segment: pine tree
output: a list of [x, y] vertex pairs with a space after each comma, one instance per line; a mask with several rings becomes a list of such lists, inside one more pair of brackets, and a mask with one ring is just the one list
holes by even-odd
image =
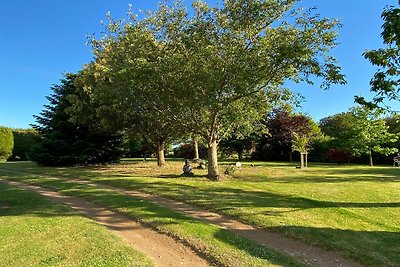
[[60, 84], [52, 87], [53, 94], [46, 97], [50, 103], [45, 105], [43, 110], [38, 116], [34, 116], [36, 120], [37, 124], [32, 126], [40, 133], [41, 137], [37, 145], [33, 148], [32, 159], [41, 165], [52, 166], [91, 164], [111, 162], [117, 160], [122, 154], [122, 139], [120, 135], [105, 132], [94, 119], [89, 126], [71, 122], [72, 115], [67, 110], [72, 106], [68, 99], [71, 96], [78, 96], [79, 92], [74, 84], [75, 75], [71, 74], [67, 74]]

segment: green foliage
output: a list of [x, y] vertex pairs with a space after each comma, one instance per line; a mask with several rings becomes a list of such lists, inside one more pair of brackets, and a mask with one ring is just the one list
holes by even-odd
[[[0, 194], [1, 198], [0, 205], [0, 249], [1, 259], [0, 266], [4, 267], [9, 266], [116, 266], [148, 267], [153, 266], [148, 258], [130, 247], [123, 241], [104, 227], [83, 216], [67, 207], [48, 200], [35, 193], [22, 190], [0, 183]], [[8, 207], [4, 209], [4, 202]]]
[[[383, 30], [381, 34], [385, 47], [379, 49], [366, 51], [363, 55], [367, 59], [374, 65], [379, 68], [370, 82], [372, 92], [376, 93], [374, 100], [375, 104], [383, 102], [385, 98], [392, 100], [400, 100], [399, 91], [400, 93], [400, 67], [399, 63], [400, 51], [400, 8], [391, 6], [387, 6], [383, 11], [381, 16], [384, 21], [382, 28]], [[365, 104], [370, 104], [363, 97], [357, 97], [358, 102]]]
[[332, 138], [329, 142], [331, 147], [334, 147], [344, 149], [351, 149], [351, 146], [348, 141], [352, 138], [355, 121], [354, 114], [351, 112], [343, 112], [321, 119], [319, 123], [319, 126], [323, 134], [324, 134]]
[[260, 139], [257, 146], [257, 150], [255, 157], [259, 159], [276, 160], [289, 160], [292, 152], [292, 144], [294, 133], [302, 136], [307, 135], [314, 140], [318, 139], [322, 135], [318, 126], [311, 118], [302, 114], [292, 114], [286, 110], [276, 109], [267, 116], [265, 123], [266, 127], [268, 130], [268, 134], [263, 136]]
[[389, 133], [385, 120], [381, 117], [382, 111], [378, 109], [372, 110], [366, 107], [356, 107], [351, 110], [354, 118], [353, 127], [351, 130], [352, 137], [348, 141], [355, 155], [360, 155], [365, 154], [369, 155], [371, 167], [373, 165], [372, 158], [372, 152], [376, 152], [385, 155], [396, 153], [398, 150], [390, 145], [398, 140], [398, 135]]
[[7, 160], [11, 155], [13, 150], [14, 144], [14, 140], [12, 130], [9, 128], [0, 126], [0, 162], [3, 161]]
[[[225, 1], [223, 5], [211, 7], [204, 2], [193, 2], [193, 12], [177, 1], [171, 5], [161, 4], [157, 11], [140, 20], [132, 13], [126, 22], [110, 20], [104, 35], [99, 40], [91, 39], [96, 59], [83, 70], [82, 81], [87, 92], [93, 93], [93, 98], [101, 103], [97, 111], [108, 125], [128, 127], [135, 125], [142, 131], [148, 141], [160, 145], [175, 135], [179, 136], [181, 130], [202, 136], [210, 149], [215, 151], [217, 143], [233, 135], [247, 136], [259, 130], [256, 123], [277, 104], [293, 100], [293, 93], [281, 86], [288, 80], [311, 83], [310, 76], [317, 76], [324, 81], [322, 86], [326, 88], [331, 84], [345, 82], [335, 59], [328, 54], [336, 44], [338, 20], [321, 19], [312, 10], [306, 11], [294, 7], [295, 1]], [[217, 155], [216, 151], [210, 154], [209, 178], [218, 179]]]
[[[355, 259], [365, 266], [385, 266], [398, 267], [400, 260], [400, 240], [399, 215], [400, 204], [399, 185], [399, 169], [388, 166], [371, 168], [364, 166], [352, 165], [313, 164], [306, 172], [294, 168], [295, 164], [279, 162], [244, 162], [241, 170], [234, 173], [233, 179], [222, 180], [218, 184], [212, 183], [201, 177], [194, 179], [177, 179], [182, 168], [182, 162], [169, 162], [169, 167], [161, 169], [139, 160], [128, 165], [114, 165], [110, 168], [41, 168], [29, 163], [8, 164], [3, 168], [19, 170], [24, 169], [46, 177], [16, 174], [14, 178], [59, 188], [68, 194], [92, 195], [91, 199], [100, 200], [104, 203], [125, 212], [129, 210], [135, 218], [142, 215], [161, 226], [180, 232], [179, 237], [186, 236], [189, 242], [201, 237], [202, 251], [220, 256], [216, 259], [232, 259], [233, 254], [239, 249], [254, 256], [254, 250], [246, 246], [235, 246], [223, 251], [217, 247], [204, 250], [204, 244], [209, 244], [222, 237], [202, 228], [195, 231], [195, 223], [186, 217], [178, 221], [173, 220], [157, 206], [149, 206], [146, 200], [141, 201], [118, 197], [109, 191], [86, 189], [81, 185], [70, 186], [73, 180], [55, 181], [57, 176], [86, 179], [98, 183], [124, 188], [128, 190], [140, 190], [148, 193], [182, 201], [204, 209], [217, 211], [253, 225], [261, 229], [271, 230], [341, 254], [346, 257]], [[224, 261], [223, 266], [237, 266], [240, 261]], [[243, 266], [255, 266], [254, 262], [244, 262]], [[231, 245], [230, 239], [223, 238], [223, 243]], [[2, 171], [0, 165], [0, 175], [7, 175], [11, 172]], [[196, 174], [206, 174], [206, 171], [196, 170]], [[279, 266], [288, 266], [288, 263], [280, 262]]]
[[12, 155], [10, 159], [13, 160], [20, 160], [25, 161], [30, 159], [30, 155], [32, 151], [32, 149], [35, 145], [39, 137], [38, 132], [34, 129], [13, 129], [12, 132], [13, 132], [14, 140], [14, 147]]
[[35, 116], [38, 124], [33, 127], [41, 134], [41, 138], [33, 149], [32, 155], [32, 159], [40, 164], [51, 166], [104, 163], [118, 160], [122, 154], [122, 136], [117, 133], [109, 133], [102, 129], [95, 119], [91, 120], [89, 124], [81, 124], [70, 122], [71, 116], [68, 112], [71, 106], [68, 98], [72, 96], [79, 97], [79, 92], [74, 84], [75, 75], [67, 74], [65, 79], [61, 80], [61, 85], [56, 85], [52, 87], [54, 93], [46, 98], [51, 102], [44, 109], [39, 116]]
[[292, 150], [295, 151], [297, 151], [301, 153], [308, 153], [310, 149], [310, 136], [306, 135], [300, 135], [295, 132], [293, 134], [292, 146]]

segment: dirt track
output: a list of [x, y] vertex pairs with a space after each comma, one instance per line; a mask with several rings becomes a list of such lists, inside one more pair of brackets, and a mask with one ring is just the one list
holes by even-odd
[[[68, 178], [67, 180], [100, 188], [108, 189], [128, 195], [152, 201], [158, 204], [183, 213], [208, 223], [214, 224], [220, 227], [231, 231], [272, 249], [286, 253], [310, 266], [321, 267], [360, 267], [364, 266], [353, 260], [345, 258], [337, 253], [325, 250], [315, 246], [305, 243], [301, 241], [285, 237], [281, 234], [261, 229], [255, 227], [236, 220], [228, 216], [222, 215], [195, 207], [185, 203], [158, 196], [152, 195], [138, 191], [128, 190], [96, 183], [85, 180]], [[15, 171], [7, 170], [13, 172], [17, 172], [31, 174], [27, 172]], [[62, 176], [57, 178], [64, 179]]]
[[56, 192], [50, 191], [37, 186], [28, 185], [12, 181], [0, 180], [15, 187], [25, 190], [33, 191], [38, 193], [57, 202], [64, 204], [105, 226], [111, 231], [120, 236], [125, 241], [139, 251], [146, 255], [157, 266], [210, 266], [205, 260], [200, 257], [190, 249], [182, 244], [177, 242], [171, 238], [156, 232], [126, 217], [76, 197], [66, 196], [60, 194]]
[[361, 267], [361, 264], [350, 259], [347, 259], [336, 253], [324, 250], [318, 247], [310, 245], [300, 241], [285, 237], [281, 234], [259, 229], [247, 224], [238, 221], [228, 216], [222, 215], [192, 206], [185, 203], [137, 191], [123, 189], [78, 179], [68, 179], [76, 182], [100, 188], [108, 189], [128, 195], [148, 200], [169, 208], [186, 214], [208, 223], [211, 223], [236, 233], [244, 237], [278, 251], [282, 251], [296, 258], [310, 266], [323, 267]]

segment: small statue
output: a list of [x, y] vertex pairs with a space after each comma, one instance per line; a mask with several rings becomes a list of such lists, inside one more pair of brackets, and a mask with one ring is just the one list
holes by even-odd
[[183, 167], [183, 174], [181, 175], [186, 176], [192, 176], [194, 175], [192, 171], [192, 166], [191, 168], [190, 163], [188, 159], [185, 160], [185, 165]]

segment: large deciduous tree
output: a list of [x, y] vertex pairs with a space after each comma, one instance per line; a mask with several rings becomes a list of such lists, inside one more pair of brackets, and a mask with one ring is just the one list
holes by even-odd
[[314, 136], [319, 135], [320, 131], [317, 124], [309, 117], [302, 114], [292, 114], [288, 111], [280, 109], [276, 109], [267, 116], [265, 123], [268, 133], [263, 136], [258, 143], [256, 157], [261, 159], [276, 160], [288, 160], [292, 161], [292, 143], [295, 133], [301, 136]]
[[[165, 146], [173, 140], [181, 136], [181, 127], [173, 120], [168, 102], [164, 101], [164, 92], [174, 85], [177, 81], [170, 76], [167, 68], [174, 68], [173, 64], [169, 65], [170, 61], [167, 45], [157, 40], [155, 35], [151, 28], [151, 17], [141, 21], [136, 20], [135, 16], [131, 14], [130, 21], [124, 24], [120, 21], [116, 22], [110, 18], [109, 24], [106, 29], [107, 34], [101, 40], [91, 39], [96, 57], [95, 61], [87, 65], [81, 72], [78, 81], [96, 108], [96, 113], [105, 127], [116, 130], [124, 130], [140, 136], [156, 152], [158, 166], [164, 166], [165, 162], [164, 155]], [[88, 119], [78, 101], [75, 105], [76, 112], [82, 115], [83, 119]]]
[[208, 151], [208, 175], [210, 179], [219, 180], [217, 154], [217, 146], [220, 141], [232, 135], [239, 126], [246, 125], [249, 132], [257, 130], [251, 126], [280, 101], [287, 101], [290, 97], [292, 92], [281, 87], [287, 80], [311, 82], [311, 76], [317, 76], [324, 81], [322, 85], [326, 87], [333, 83], [344, 83], [344, 78], [334, 58], [329, 55], [329, 51], [336, 46], [336, 33], [337, 21], [321, 18], [311, 10], [295, 9], [295, 0], [242, 0], [238, 1], [225, 1], [220, 6], [212, 7], [201, 1], [193, 2], [193, 11], [189, 11], [178, 1], [171, 6], [161, 4], [159, 9], [142, 20], [132, 15], [126, 24], [110, 21], [111, 33], [97, 41], [93, 40], [96, 56], [96, 78], [102, 82], [99, 88], [109, 88], [106, 95], [118, 102], [116, 107], [125, 110], [135, 110], [135, 114], [147, 114], [142, 120], [151, 120], [157, 117], [153, 129], [162, 122], [172, 126], [178, 125], [190, 133], [199, 135], [207, 141]]
[[[208, 175], [212, 179], [218, 179], [219, 175], [217, 161], [217, 144], [223, 139], [231, 135], [238, 126], [245, 124], [251, 125], [258, 120], [280, 100], [285, 100], [291, 93], [280, 88], [284, 82], [290, 79], [296, 82], [304, 81], [309, 82], [312, 75], [324, 78], [324, 86], [334, 83], [344, 83], [344, 78], [333, 57], [328, 55], [329, 50], [335, 46], [337, 21], [320, 18], [310, 10], [305, 12], [293, 9], [296, 1], [272, 1], [243, 0], [239, 1], [225, 1], [221, 7], [210, 7], [202, 2], [195, 2], [193, 15], [186, 24], [167, 23], [164, 28], [166, 33], [166, 38], [178, 43], [177, 48], [182, 59], [175, 72], [180, 80], [180, 94], [170, 94], [170, 102], [179, 102], [180, 112], [189, 116], [184, 122], [188, 128], [203, 136], [207, 140], [209, 151]], [[169, 36], [167, 29], [182, 29], [179, 34]]]
[[389, 145], [397, 141], [398, 136], [389, 132], [389, 126], [387, 126], [385, 120], [381, 117], [382, 111], [378, 109], [371, 109], [367, 107], [356, 107], [351, 109], [351, 112], [353, 116], [353, 126], [350, 131], [352, 136], [348, 141], [355, 155], [368, 155], [369, 161], [369, 165], [373, 167], [373, 151], [385, 155], [397, 152], [397, 148]]

